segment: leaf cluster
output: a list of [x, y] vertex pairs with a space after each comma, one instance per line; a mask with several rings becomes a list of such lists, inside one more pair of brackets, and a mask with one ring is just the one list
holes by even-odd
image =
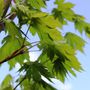
[[[73, 10], [73, 8], [75, 5], [69, 2], [65, 2], [64, 0], [55, 0], [54, 4], [58, 6], [52, 10], [51, 14], [42, 11], [41, 8], [47, 8], [46, 2], [50, 1], [48, 0], [15, 0], [15, 2], [11, 1], [16, 5], [14, 7], [12, 3], [11, 3], [9, 7], [10, 8], [9, 13], [8, 15], [7, 11], [4, 17], [2, 17], [4, 10], [5, 5], [4, 4], [4, 0], [1, 0], [0, 3], [1, 8], [0, 9], [0, 33], [3, 32], [5, 33], [5, 37], [4, 35], [2, 42], [1, 41], [2, 45], [0, 48], [0, 65], [3, 65], [4, 62], [7, 62], [9, 66], [10, 71], [14, 69], [17, 62], [20, 66], [20, 68], [18, 71], [19, 73], [18, 78], [15, 83], [15, 79], [11, 76], [13, 75], [7, 75], [0, 87], [1, 88], [0, 90], [18, 90], [18, 85], [20, 90], [55, 90], [55, 88], [48, 83], [42, 78], [44, 77], [45, 78], [52, 83], [53, 83], [51, 79], [54, 78], [58, 79], [64, 82], [68, 74], [73, 74], [71, 75], [76, 76], [76, 71], [81, 72], [83, 69], [79, 61], [76, 56], [77, 51], [84, 52], [83, 49], [85, 45], [86, 41], [84, 40], [79, 36], [74, 33], [69, 32], [65, 33], [65, 36], [62, 35], [63, 30], [62, 29], [64, 25], [68, 25], [68, 21], [74, 23], [75, 27], [81, 34], [84, 32], [88, 38], [90, 35], [90, 24], [86, 22], [84, 17], [75, 13]], [[31, 61], [29, 53], [32, 53], [31, 50], [35, 51], [33, 52], [39, 51], [41, 52], [39, 57], [35, 61]], [[37, 34], [39, 38], [39, 41], [35, 40], [36, 41], [31, 42], [31, 36], [35, 37]], [[21, 28], [25, 25], [28, 29], [24, 28], [23, 29]], [[15, 20], [15, 18], [16, 20], [17, 18], [18, 22], [17, 25]], [[34, 50], [37, 49], [39, 50]], [[17, 84], [16, 86], [14, 85]]]

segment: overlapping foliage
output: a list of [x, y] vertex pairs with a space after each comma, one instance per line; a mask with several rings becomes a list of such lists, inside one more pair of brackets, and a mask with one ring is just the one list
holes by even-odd
[[[47, 12], [43, 12], [41, 8], [47, 8], [47, 6], [46, 2], [50, 0], [12, 0], [13, 3], [10, 3], [8, 12], [4, 15], [3, 14], [5, 8], [5, 4], [4, 0], [1, 0], [0, 3], [0, 32], [5, 32], [6, 36], [4, 38], [3, 36], [2, 45], [0, 48], [0, 65], [3, 65], [4, 62], [6, 62], [10, 65], [9, 69], [12, 70], [16, 67], [15, 66], [18, 62], [20, 65], [20, 69], [17, 71], [21, 74], [18, 75], [18, 79], [14, 83], [15, 79], [10, 75], [7, 75], [7, 76], [3, 81], [0, 87], [0, 90], [17, 90], [18, 85], [20, 90], [55, 90], [55, 88], [48, 84], [42, 77], [43, 77], [52, 82], [51, 78], [55, 78], [61, 80], [63, 83], [70, 72], [73, 76], [76, 76], [75, 71], [81, 72], [83, 70], [80, 63], [77, 58], [76, 54], [78, 50], [82, 52], [83, 52], [83, 47], [85, 46], [85, 42], [79, 35], [78, 37], [75, 33], [67, 32], [64, 37], [61, 32], [63, 25], [67, 25], [68, 21], [74, 23], [76, 29], [81, 33], [85, 32], [86, 36], [90, 37], [90, 24], [86, 22], [84, 17], [75, 13], [72, 8], [76, 5], [69, 2], [65, 2], [64, 0], [55, 0], [54, 4], [58, 6], [52, 10], [51, 15]], [[30, 60], [30, 55], [29, 57], [30, 50], [35, 47], [37, 47], [38, 51], [42, 52], [41, 53], [37, 60], [34, 61]], [[32, 36], [38, 35], [39, 39], [39, 41], [34, 41], [32, 42], [28, 39], [33, 39], [29, 37], [28, 33], [32, 34]], [[18, 24], [16, 24], [14, 18], [18, 19]], [[28, 27], [27, 31], [26, 28], [22, 29], [22, 28], [25, 24], [27, 28]], [[14, 2], [14, 7], [13, 5]], [[16, 86], [14, 85], [17, 84]]]

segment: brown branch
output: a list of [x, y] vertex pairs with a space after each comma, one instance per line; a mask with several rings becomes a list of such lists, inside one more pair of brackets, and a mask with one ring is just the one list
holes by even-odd
[[28, 45], [23, 45], [22, 47], [15, 51], [9, 56], [3, 60], [0, 61], [0, 65], [4, 63], [5, 62], [9, 61], [13, 58], [19, 55], [24, 54], [30, 51], [27, 51], [35, 46], [39, 45], [37, 44], [34, 45], [26, 49], [26, 46]]
[[25, 46], [22, 46], [22, 47], [15, 51], [9, 56], [3, 60], [1, 62], [0, 60], [0, 64], [1, 64], [10, 60], [15, 57], [24, 53], [25, 51], [24, 50]]

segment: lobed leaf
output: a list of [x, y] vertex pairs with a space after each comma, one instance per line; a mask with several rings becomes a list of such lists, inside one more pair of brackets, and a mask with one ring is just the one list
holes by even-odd
[[83, 48], [85, 45], [85, 41], [80, 37], [73, 33], [68, 32], [65, 36], [66, 39], [68, 44], [73, 48], [76, 50], [81, 50], [79, 51], [83, 52]]

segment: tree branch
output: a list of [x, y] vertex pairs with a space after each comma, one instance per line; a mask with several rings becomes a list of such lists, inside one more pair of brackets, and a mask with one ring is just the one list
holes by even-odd
[[22, 46], [21, 48], [15, 51], [9, 56], [3, 60], [1, 62], [0, 60], [0, 64], [1, 64], [10, 60], [15, 57], [24, 53], [25, 51], [24, 50], [25, 46]]
[[[0, 65], [4, 63], [5, 62], [9, 61], [13, 58], [19, 55], [24, 54], [30, 51], [28, 51], [28, 50], [38, 45], [38, 43], [34, 44], [36, 45], [30, 46], [30, 47], [26, 49], [26, 46], [28, 45], [23, 45], [22, 47], [15, 51], [9, 56], [3, 60], [0, 61]], [[34, 41], [32, 44], [35, 43]]]

